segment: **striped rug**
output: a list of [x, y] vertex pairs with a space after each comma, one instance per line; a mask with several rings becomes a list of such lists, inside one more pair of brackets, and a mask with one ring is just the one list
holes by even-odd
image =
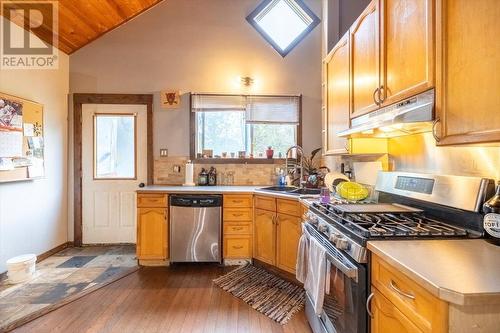
[[214, 283], [222, 289], [243, 300], [253, 308], [277, 322], [283, 325], [286, 324], [295, 313], [302, 309], [305, 299], [305, 292], [303, 288], [292, 283], [284, 280], [270, 273], [263, 269], [250, 265], [246, 265], [238, 268], [214, 280]]

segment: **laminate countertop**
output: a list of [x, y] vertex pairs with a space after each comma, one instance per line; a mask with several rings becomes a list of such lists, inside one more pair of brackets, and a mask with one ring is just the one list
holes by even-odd
[[137, 190], [137, 193], [157, 193], [180, 194], [256, 194], [294, 200], [311, 199], [318, 198], [320, 195], [294, 195], [281, 192], [267, 191], [261, 189], [267, 186], [175, 186], [149, 185], [151, 186], [146, 186]]
[[500, 248], [481, 239], [472, 240], [407, 240], [385, 241], [368, 241], [368, 249], [411, 278], [437, 297], [445, 301], [460, 305], [471, 305], [500, 304]]

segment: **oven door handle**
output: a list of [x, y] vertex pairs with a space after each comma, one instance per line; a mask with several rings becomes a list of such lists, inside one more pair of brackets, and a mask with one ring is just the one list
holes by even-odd
[[348, 277], [348, 278], [353, 279], [357, 282], [358, 278], [358, 269], [355, 267], [349, 267], [342, 262], [342, 261], [330, 254], [330, 253], [326, 252], [327, 258], [332, 264]]

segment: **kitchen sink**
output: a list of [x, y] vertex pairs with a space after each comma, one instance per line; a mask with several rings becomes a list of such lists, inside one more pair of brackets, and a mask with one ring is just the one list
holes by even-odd
[[320, 189], [306, 188], [302, 188], [304, 189], [296, 189], [288, 193], [292, 194], [305, 195], [319, 195], [321, 191]]
[[276, 192], [289, 192], [293, 191], [297, 189], [296, 187], [276, 186], [271, 186], [273, 187], [269, 187], [261, 188], [260, 190]]
[[302, 189], [294, 187], [287, 187], [271, 186], [273, 187], [269, 187], [261, 188], [260, 190], [272, 192], [276, 192], [299, 196], [304, 195], [319, 195], [320, 193], [320, 189], [318, 189], [302, 188]]

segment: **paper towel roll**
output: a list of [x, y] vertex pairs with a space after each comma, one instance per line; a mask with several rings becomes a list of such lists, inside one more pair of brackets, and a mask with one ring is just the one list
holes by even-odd
[[184, 182], [183, 186], [195, 186], [195, 184], [193, 178], [194, 170], [194, 166], [192, 162], [190, 161], [187, 162], [185, 169], [185, 184]]

